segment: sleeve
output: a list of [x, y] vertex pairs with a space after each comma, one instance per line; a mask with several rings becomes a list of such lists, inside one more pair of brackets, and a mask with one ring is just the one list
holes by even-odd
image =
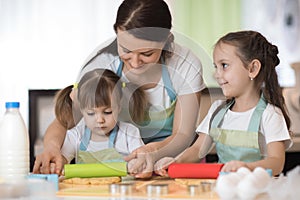
[[203, 73], [202, 64], [199, 58], [190, 50], [184, 47], [178, 46], [180, 45], [175, 45], [175, 49], [172, 57], [168, 60], [167, 64], [171, 79], [175, 90], [178, 95], [182, 95], [194, 93], [203, 90], [206, 86], [203, 79]]
[[139, 129], [135, 126], [129, 123], [125, 122], [119, 122], [119, 129], [115, 145], [116, 150], [120, 153], [124, 155], [128, 155], [129, 154], [134, 150], [139, 147], [144, 145], [144, 144], [141, 138]]
[[292, 145], [292, 141], [283, 115], [281, 110], [279, 108], [272, 105], [268, 104], [267, 108], [263, 114], [262, 120], [263, 120], [261, 127], [262, 134], [265, 136], [266, 143], [274, 142], [279, 141], [284, 141], [286, 149], [290, 148]]
[[214, 112], [225, 100], [217, 100], [215, 101], [214, 101], [209, 110], [207, 114], [204, 118], [200, 124], [197, 128], [196, 131], [198, 134], [202, 133], [209, 134], [209, 125], [212, 115]]

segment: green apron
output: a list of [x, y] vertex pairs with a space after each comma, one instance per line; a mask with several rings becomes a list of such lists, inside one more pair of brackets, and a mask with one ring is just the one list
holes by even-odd
[[[176, 103], [176, 94], [171, 82], [171, 81], [167, 67], [163, 64], [162, 67], [162, 77], [164, 85], [164, 87], [166, 90], [171, 101], [171, 106], [168, 108], [164, 110], [158, 112], [156, 111], [147, 111], [145, 114], [144, 120], [141, 124], [136, 124], [140, 130], [141, 134], [141, 136], [145, 144], [152, 142], [164, 140], [164, 139], [172, 134], [174, 114]], [[122, 75], [123, 63], [120, 59], [120, 63], [117, 71], [117, 75], [121, 77]]]
[[100, 163], [107, 162], [124, 162], [123, 157], [119, 152], [118, 153], [114, 147], [115, 142], [117, 135], [118, 129], [118, 125], [116, 125], [114, 129], [112, 131], [109, 136], [109, 148], [94, 152], [86, 151], [91, 137], [91, 131], [86, 126], [85, 128], [85, 132], [81, 141], [80, 145], [79, 150], [77, 153], [76, 159], [76, 163], [97, 163], [102, 162]]
[[226, 106], [219, 110], [214, 117], [211, 122], [210, 135], [213, 139], [216, 145], [216, 149], [219, 160], [219, 163], [224, 163], [228, 162], [232, 160], [237, 160], [247, 162], [251, 162], [261, 160], [262, 156], [259, 147], [258, 138], [258, 134], [261, 118], [264, 111], [267, 105], [267, 102], [262, 95], [251, 117], [248, 127], [247, 131], [223, 129], [219, 127], [226, 113], [234, 103], [234, 100], [230, 101]]

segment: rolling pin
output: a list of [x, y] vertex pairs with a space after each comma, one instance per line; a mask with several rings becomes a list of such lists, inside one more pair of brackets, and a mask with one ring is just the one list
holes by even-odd
[[216, 179], [219, 175], [219, 173], [224, 164], [218, 163], [172, 163], [168, 168], [168, 174], [170, 178], [193, 178], [212, 179]]
[[66, 164], [64, 167], [64, 174], [65, 178], [70, 178], [77, 177], [81, 178], [102, 177], [125, 176], [127, 176], [127, 163], [125, 162], [108, 162], [106, 163], [97, 163], [77, 164]]

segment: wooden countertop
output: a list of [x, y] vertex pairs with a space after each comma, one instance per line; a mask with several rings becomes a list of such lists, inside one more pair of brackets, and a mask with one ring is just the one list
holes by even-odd
[[[127, 187], [127, 191], [123, 191], [123, 194], [119, 193], [112, 194], [111, 189], [111, 185], [100, 185], [96, 186], [84, 185], [79, 185], [71, 187], [67, 187], [64, 184], [60, 183], [60, 188], [56, 195], [59, 197], [74, 199], [76, 197], [81, 199], [86, 198], [90, 199], [95, 197], [99, 198], [122, 199], [165, 199], [219, 199], [217, 194], [213, 191], [215, 180], [213, 179], [174, 179], [159, 177], [154, 177], [150, 179], [146, 180], [142, 180], [134, 179], [130, 177], [123, 177], [121, 183], [117, 183], [121, 186], [124, 185]], [[196, 184], [198, 186], [190, 186]], [[128, 183], [129, 187], [125, 185]], [[130, 186], [130, 190], [128, 189]]]
[[[111, 185], [85, 186], [84, 185], [71, 187], [66, 187], [60, 183], [60, 188], [57, 194], [58, 199], [68, 200], [68, 199], [72, 200], [76, 199], [87, 200], [95, 199], [124, 200], [130, 200], [134, 199], [143, 200], [152, 200], [167, 199], [180, 200], [184, 199], [213, 200], [219, 200], [218, 194], [214, 191], [216, 179], [174, 179], [159, 177], [154, 177], [150, 179], [146, 180], [137, 180], [130, 177], [124, 177], [119, 185], [124, 185], [128, 184], [132, 186], [129, 192], [122, 194], [111, 194]], [[262, 193], [256, 196], [255, 200], [270, 200], [270, 196], [266, 193]], [[149, 185], [154, 186], [163, 186], [160, 189], [155, 191], [153, 190], [149, 192]], [[157, 194], [157, 191], [163, 191], [163, 187], [167, 187], [167, 192], [161, 195]]]

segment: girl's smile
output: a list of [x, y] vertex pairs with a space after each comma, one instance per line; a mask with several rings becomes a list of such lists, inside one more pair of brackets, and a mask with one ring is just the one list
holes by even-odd
[[213, 55], [214, 63], [216, 70], [214, 75], [218, 83], [222, 89], [224, 95], [229, 98], [234, 97], [238, 97], [250, 91], [250, 89], [248, 90], [250, 86], [249, 82], [250, 80], [248, 76], [249, 73], [247, 68], [246, 68], [241, 60], [238, 56], [236, 52], [236, 47], [224, 43], [220, 43], [215, 47]]

